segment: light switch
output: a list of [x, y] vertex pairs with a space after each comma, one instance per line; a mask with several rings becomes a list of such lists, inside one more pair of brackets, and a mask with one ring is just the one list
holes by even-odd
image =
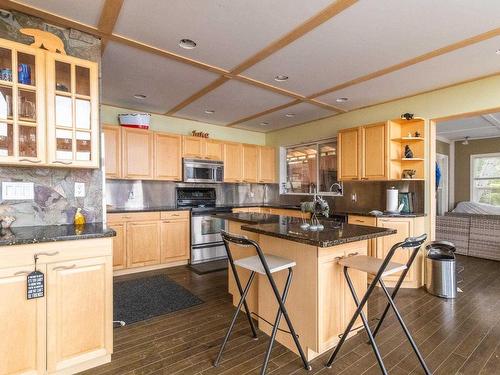
[[2, 200], [34, 200], [34, 183], [28, 182], [2, 182]]
[[83, 183], [75, 182], [74, 192], [74, 196], [77, 197], [85, 197], [85, 183]]

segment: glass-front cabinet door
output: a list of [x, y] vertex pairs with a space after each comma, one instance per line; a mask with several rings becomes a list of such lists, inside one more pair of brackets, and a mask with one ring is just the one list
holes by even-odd
[[48, 164], [56, 166], [99, 167], [99, 140], [98, 117], [98, 74], [97, 63], [52, 53], [47, 53], [47, 104]]
[[31, 48], [25, 45], [0, 39], [0, 164], [36, 165], [45, 163], [45, 117], [44, 92], [45, 88], [44, 51]]

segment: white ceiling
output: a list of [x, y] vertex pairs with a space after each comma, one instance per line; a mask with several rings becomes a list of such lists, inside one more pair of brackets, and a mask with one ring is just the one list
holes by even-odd
[[[241, 75], [305, 96], [310, 95], [398, 64], [408, 60], [500, 27], [500, 0], [471, 0], [360, 0], [332, 18], [247, 69]], [[228, 71], [290, 32], [331, 4], [334, 0], [252, 0], [155, 0], [125, 0], [113, 33]], [[109, 42], [103, 57], [103, 103], [137, 110], [164, 113], [175, 107], [220, 77], [215, 73], [134, 48]], [[500, 72], [500, 56], [494, 53], [500, 46], [500, 35], [389, 73], [318, 97], [321, 101], [348, 111]], [[236, 80], [231, 80], [207, 93], [173, 115], [226, 126], [292, 101], [294, 98]], [[338, 113], [310, 103], [303, 103], [238, 123], [236, 127], [263, 132], [272, 131]], [[105, 0], [70, 1], [66, 0], [22, 0], [18, 2], [96, 27]], [[182, 50], [177, 44], [181, 38], [190, 38], [198, 43], [197, 49]], [[286, 82], [275, 82], [274, 77], [279, 74], [290, 76]], [[143, 101], [132, 98], [136, 93], [148, 95]], [[347, 103], [336, 103], [338, 97], [348, 97]], [[204, 114], [205, 109], [216, 110], [212, 115]], [[294, 118], [285, 117], [285, 113], [296, 113]]]
[[500, 137], [500, 112], [491, 114], [460, 119], [441, 122], [438, 123], [436, 132], [438, 136], [452, 141], [464, 139], [466, 136], [473, 139], [476, 138], [481, 138]]

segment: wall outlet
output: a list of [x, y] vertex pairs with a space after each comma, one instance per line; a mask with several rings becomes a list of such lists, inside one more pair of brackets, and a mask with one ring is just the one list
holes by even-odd
[[74, 192], [74, 196], [77, 197], [85, 197], [85, 183], [83, 183], [75, 182]]
[[34, 183], [24, 182], [2, 182], [2, 200], [34, 200]]
[[351, 196], [351, 201], [354, 203], [358, 202], [357, 201], [357, 195], [356, 193], [352, 193]]

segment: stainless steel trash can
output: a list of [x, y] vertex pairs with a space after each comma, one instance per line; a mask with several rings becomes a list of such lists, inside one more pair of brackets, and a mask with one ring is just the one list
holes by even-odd
[[454, 245], [448, 242], [443, 241], [441, 242], [433, 242], [426, 247], [427, 252], [425, 262], [425, 285], [428, 292], [434, 295], [445, 298], [456, 298], [457, 292], [456, 262]]

